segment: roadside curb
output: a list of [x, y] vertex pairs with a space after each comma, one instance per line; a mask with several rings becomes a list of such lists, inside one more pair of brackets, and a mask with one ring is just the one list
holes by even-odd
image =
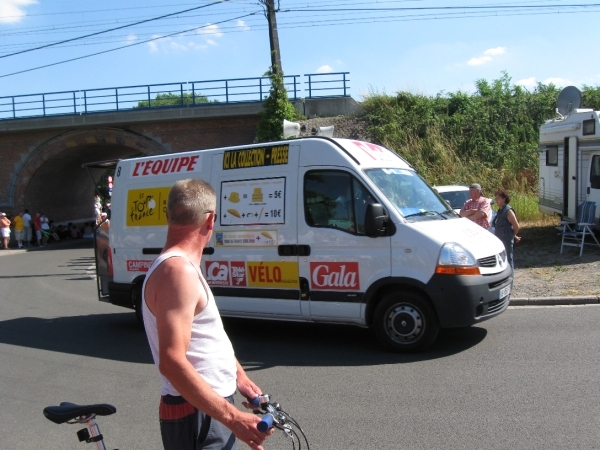
[[533, 306], [556, 305], [577, 305], [600, 304], [600, 297], [596, 296], [567, 296], [565, 297], [541, 297], [519, 298], [511, 298], [510, 302], [510, 306]]

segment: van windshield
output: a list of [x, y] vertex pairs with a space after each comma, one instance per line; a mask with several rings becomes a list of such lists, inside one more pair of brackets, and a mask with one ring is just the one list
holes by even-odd
[[443, 220], [458, 217], [457, 215], [431, 187], [414, 171], [405, 169], [393, 168], [389, 169], [365, 169], [366, 174], [406, 220], [410, 222], [426, 220]]

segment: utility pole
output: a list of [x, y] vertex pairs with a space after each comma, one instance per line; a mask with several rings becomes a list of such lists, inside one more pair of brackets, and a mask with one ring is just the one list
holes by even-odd
[[261, 4], [263, 4], [265, 8], [265, 15], [267, 19], [269, 28], [269, 36], [271, 56], [271, 62], [272, 70], [277, 74], [282, 75], [282, 69], [280, 52], [276, 16], [276, 11], [279, 10], [279, 0], [277, 10], [275, 8], [275, 0], [259, 0]]

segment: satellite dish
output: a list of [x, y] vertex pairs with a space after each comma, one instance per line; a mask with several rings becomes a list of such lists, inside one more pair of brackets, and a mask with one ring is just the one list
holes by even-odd
[[326, 137], [333, 138], [333, 136], [334, 126], [328, 126], [326, 127], [319, 127], [316, 134], [318, 136], [322, 136]]
[[298, 123], [288, 121], [284, 119], [283, 124], [283, 138], [286, 139], [290, 137], [297, 137], [300, 135], [301, 129], [301, 125]]
[[582, 98], [581, 93], [578, 88], [572, 86], [568, 86], [563, 89], [560, 93], [557, 102], [557, 110], [562, 116], [566, 116], [572, 113], [576, 109], [581, 107]]

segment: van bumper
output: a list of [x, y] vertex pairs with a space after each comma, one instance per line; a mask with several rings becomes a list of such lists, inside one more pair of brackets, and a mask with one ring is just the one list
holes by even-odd
[[426, 286], [426, 291], [432, 301], [437, 313], [442, 328], [465, 327], [487, 320], [500, 314], [508, 307], [510, 300], [510, 295], [500, 297], [501, 291], [509, 285], [512, 293], [513, 278], [513, 269], [509, 265], [503, 272], [493, 275], [452, 275], [434, 274]]

